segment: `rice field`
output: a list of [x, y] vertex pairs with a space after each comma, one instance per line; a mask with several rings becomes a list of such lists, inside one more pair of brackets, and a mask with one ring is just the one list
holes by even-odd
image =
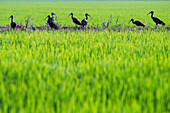
[[[98, 1], [88, 2], [83, 1], [79, 2], [0, 2], [0, 26], [8, 26], [10, 22], [8, 18], [12, 13], [15, 21], [19, 23], [25, 20], [30, 14], [33, 19], [34, 26], [45, 26], [47, 22], [42, 19], [52, 12], [56, 12], [58, 23], [66, 27], [75, 27], [71, 19], [68, 15], [73, 12], [77, 18], [81, 19], [85, 18], [86, 11], [94, 18], [89, 20], [88, 27], [97, 25], [103, 30], [46, 30], [28, 30], [24, 31], [18, 30], [12, 30], [0, 32], [0, 113], [76, 113], [164, 113], [170, 113], [170, 107], [170, 60], [169, 56], [170, 52], [170, 40], [169, 23], [169, 1], [126, 2], [106, 2]], [[150, 16], [146, 16], [151, 10], [155, 10], [155, 16], [161, 18], [166, 24], [165, 28], [159, 25], [155, 30], [155, 25]], [[132, 24], [126, 25], [132, 17], [143, 21], [150, 28], [144, 29], [136, 27]], [[110, 26], [117, 26], [116, 21], [119, 16], [119, 24], [125, 23], [120, 30], [115, 30]], [[103, 28], [102, 22], [107, 22], [112, 14], [112, 21], [109, 28]], [[134, 30], [125, 29], [121, 30], [128, 26]]]

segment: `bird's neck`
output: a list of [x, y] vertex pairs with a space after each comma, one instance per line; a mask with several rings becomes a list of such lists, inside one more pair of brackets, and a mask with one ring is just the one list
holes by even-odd
[[86, 19], [87, 21], [88, 17], [86, 14]]
[[133, 24], [134, 22], [134, 20], [130, 20], [132, 21]]
[[13, 18], [11, 18], [11, 22], [13, 22]]
[[151, 19], [153, 16], [153, 12], [151, 15]]

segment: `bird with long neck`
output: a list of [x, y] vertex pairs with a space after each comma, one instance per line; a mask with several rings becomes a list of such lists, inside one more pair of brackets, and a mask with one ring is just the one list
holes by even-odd
[[132, 23], [138, 26], [146, 27], [145, 26], [145, 24], [139, 21], [134, 21], [134, 19], [131, 19], [129, 22], [129, 24], [132, 20]]
[[[50, 20], [50, 21], [54, 21], [53, 17], [54, 19], [54, 15], [57, 17], [53, 12], [51, 13], [52, 17], [49, 17], [49, 19], [47, 20], [47, 24], [49, 24], [48, 21]], [[49, 16], [45, 17], [47, 18]]]
[[47, 22], [50, 26], [50, 27], [55, 29], [59, 29], [59, 27], [52, 21], [51, 20], [50, 15], [49, 15], [44, 19], [48, 18]]
[[81, 25], [81, 23], [77, 18], [73, 17], [73, 13], [70, 13], [69, 16], [71, 15], [71, 16], [73, 23], [75, 23], [77, 25]]
[[52, 22], [53, 21], [55, 20], [53, 19], [55, 14], [56, 18], [57, 18], [57, 15], [52, 12], [51, 15], [53, 17], [50, 18]]
[[151, 14], [151, 17], [156, 24], [156, 25], [160, 24], [164, 26], [165, 26], [165, 23], [163, 21], [156, 17], [153, 17], [154, 12], [152, 11], [148, 13], [148, 15]]
[[8, 19], [12, 18], [11, 19], [11, 28], [15, 29], [17, 24], [13, 21], [13, 15], [11, 15]]
[[86, 18], [81, 21], [81, 24], [83, 27], [87, 25], [88, 23], [87, 19], [88, 21], [88, 16], [92, 18], [88, 13], [85, 14]]

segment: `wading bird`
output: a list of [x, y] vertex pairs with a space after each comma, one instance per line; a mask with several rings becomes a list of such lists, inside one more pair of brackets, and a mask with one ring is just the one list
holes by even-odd
[[52, 21], [51, 22], [50, 15], [49, 15], [44, 19], [48, 18], [47, 22], [50, 26], [50, 27], [55, 29], [59, 29], [57, 25]]
[[47, 22], [49, 25], [48, 20], [53, 21], [54, 21], [53, 16], [54, 15], [57, 17], [53, 12], [51, 13], [52, 17], [50, 17], [47, 21]]
[[145, 24], [141, 23], [143, 22], [138, 21], [134, 21], [134, 19], [132, 19], [128, 22], [130, 23], [132, 20], [132, 23], [138, 26], [142, 26], [145, 27]]
[[53, 16], [49, 19], [51, 19], [51, 21], [54, 21], [53, 17], [55, 15], [57, 17], [52, 11], [51, 15]]
[[16, 24], [17, 25], [13, 20], [13, 15], [12, 15], [8, 18], [10, 19], [11, 17], [11, 28], [14, 28], [12, 29], [16, 28]]
[[76, 25], [81, 25], [81, 23], [77, 18], [73, 17], [73, 13], [70, 13], [69, 16], [71, 15], [73, 23], [78, 24]]
[[149, 14], [148, 12], [148, 15], [151, 14], [151, 17], [156, 24], [156, 25], [161, 24], [164, 26], [166, 24], [158, 18], [157, 17], [153, 17], [154, 12], [152, 10]]
[[87, 19], [88, 21], [88, 16], [92, 18], [88, 13], [85, 14], [86, 18], [81, 21], [81, 24], [83, 27], [87, 25], [88, 23]]

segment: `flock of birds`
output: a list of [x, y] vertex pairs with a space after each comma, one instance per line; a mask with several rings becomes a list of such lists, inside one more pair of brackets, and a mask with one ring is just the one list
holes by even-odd
[[[69, 14], [70, 17], [70, 14], [73, 22], [74, 23], [77, 25], [80, 25], [84, 27], [88, 24], [88, 16], [92, 18], [87, 12], [85, 15], [86, 18], [81, 21], [78, 19], [74, 17], [73, 18], [73, 13]], [[52, 11], [51, 16], [52, 16], [51, 18], [49, 14], [45, 19], [47, 19], [48, 17], [47, 23], [50, 27], [55, 29], [59, 29], [58, 25], [54, 22], [54, 15], [57, 17]], [[158, 18], [157, 17], [153, 17], [154, 12], [152, 10], [149, 14], [148, 12], [148, 15], [151, 14], [151, 17], [156, 24], [156, 25], [160, 24], [164, 26], [166, 24]], [[134, 19], [132, 19], [128, 22], [130, 23], [132, 20], [132, 23], [138, 26], [146, 27], [145, 26], [145, 24], [139, 21], [134, 21]], [[12, 15], [8, 18], [10, 19], [11, 17], [11, 28], [15, 29], [17, 26], [16, 22], [13, 21], [13, 15]], [[32, 25], [32, 29], [36, 29], [33, 27]]]

